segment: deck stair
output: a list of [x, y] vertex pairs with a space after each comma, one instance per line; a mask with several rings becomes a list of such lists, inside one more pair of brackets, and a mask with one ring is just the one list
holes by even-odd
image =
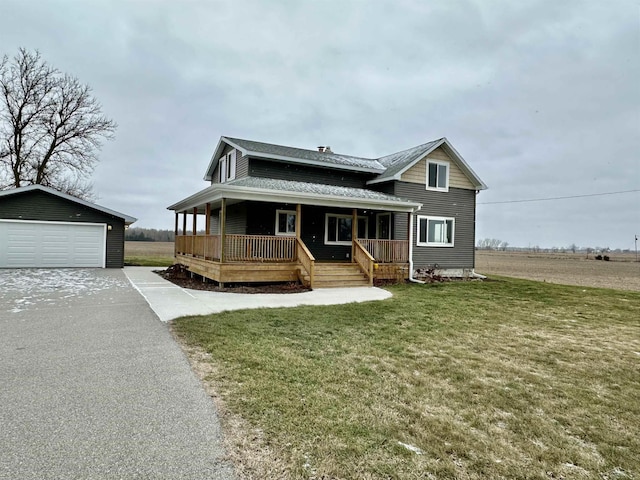
[[[369, 282], [366, 275], [362, 271], [358, 265], [354, 263], [315, 263], [315, 272], [314, 289], [323, 288], [356, 287], [369, 286]], [[304, 275], [303, 283], [308, 284], [308, 275]]]

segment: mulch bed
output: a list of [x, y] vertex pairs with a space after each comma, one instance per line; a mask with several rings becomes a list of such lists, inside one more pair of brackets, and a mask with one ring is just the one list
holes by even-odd
[[204, 278], [188, 271], [184, 265], [177, 264], [167, 268], [166, 270], [155, 270], [154, 272], [163, 278], [183, 288], [198, 290], [233, 293], [247, 293], [251, 294], [266, 293], [297, 293], [309, 291], [310, 289], [296, 282], [279, 283], [259, 284], [225, 284], [225, 288], [221, 288], [218, 283]]

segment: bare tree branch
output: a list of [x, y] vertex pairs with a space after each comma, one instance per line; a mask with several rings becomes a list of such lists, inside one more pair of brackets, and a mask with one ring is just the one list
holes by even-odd
[[92, 95], [90, 87], [81, 83], [77, 78], [62, 73], [42, 60], [39, 52], [31, 53], [21, 47], [17, 56], [10, 60], [5, 55], [0, 61], [0, 188], [17, 187], [32, 184], [42, 184], [86, 198], [91, 196], [91, 184], [86, 181], [91, 175], [98, 160], [97, 155], [104, 140], [112, 139], [117, 124], [102, 114], [102, 107]]

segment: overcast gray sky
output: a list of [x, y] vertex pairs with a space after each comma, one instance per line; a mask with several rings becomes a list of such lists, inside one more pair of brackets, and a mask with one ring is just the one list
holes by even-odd
[[225, 135], [310, 149], [329, 144], [336, 153], [377, 157], [446, 136], [490, 188], [478, 195], [477, 238], [498, 238], [514, 246], [603, 246], [634, 249], [634, 234], [640, 234], [640, 192], [527, 203], [488, 203], [494, 202], [640, 190], [640, 3], [636, 0], [586, 1], [459, 1], [455, 0], [357, 1], [88, 1], [0, 0], [0, 54], [16, 55], [19, 47], [40, 51], [45, 61], [90, 85], [106, 113], [119, 124], [115, 140], [105, 144], [93, 180], [100, 204], [139, 218], [135, 226], [173, 229], [173, 215], [165, 207], [207, 185], [202, 178], [220, 136]]

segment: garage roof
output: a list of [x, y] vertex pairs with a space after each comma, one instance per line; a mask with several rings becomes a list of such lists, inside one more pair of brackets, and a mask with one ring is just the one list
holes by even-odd
[[31, 185], [27, 186], [12, 189], [0, 191], [0, 197], [7, 196], [34, 191], [40, 191], [60, 197], [69, 201], [74, 202], [110, 215], [123, 219], [126, 225], [129, 225], [137, 221], [137, 218], [133, 217], [81, 199], [58, 191], [52, 188], [41, 185]]

